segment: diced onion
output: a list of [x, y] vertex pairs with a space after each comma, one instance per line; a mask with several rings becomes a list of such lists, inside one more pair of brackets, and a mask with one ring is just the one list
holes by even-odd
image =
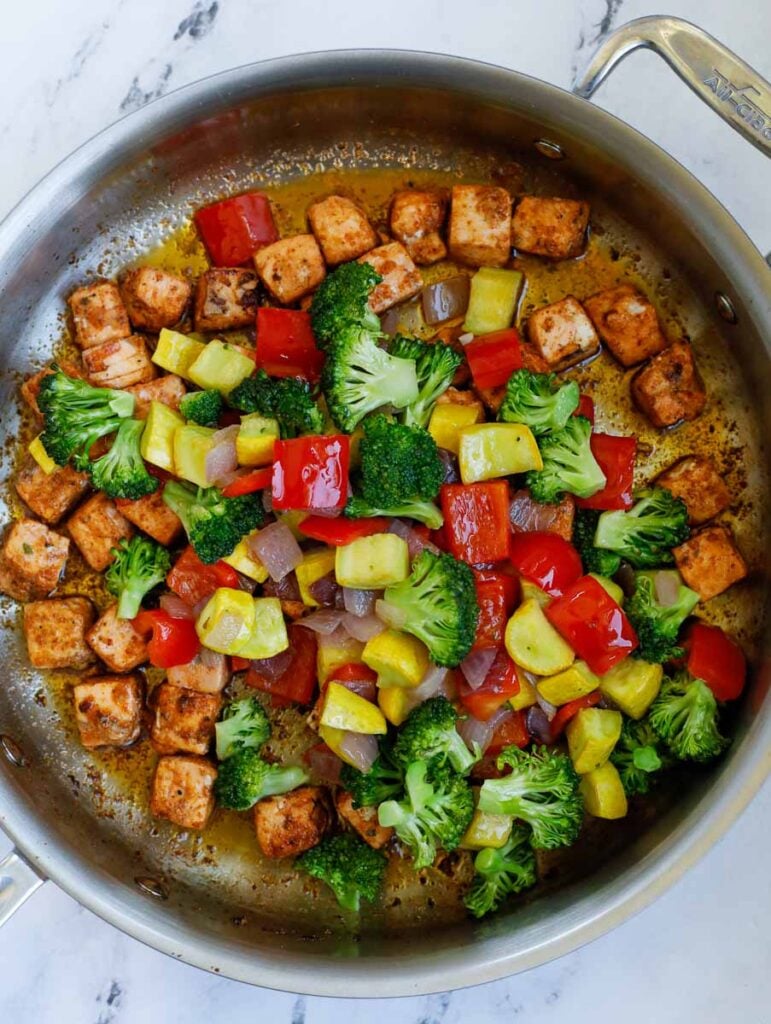
[[457, 340], [464, 346], [468, 344], [473, 341], [475, 336], [471, 333], [465, 333], [460, 335]]
[[428, 324], [438, 324], [464, 315], [468, 307], [470, 290], [470, 278], [466, 275], [459, 275], [427, 285], [422, 289], [421, 300], [424, 320]]
[[498, 652], [493, 648], [476, 651], [468, 655], [460, 664], [460, 668], [469, 686], [475, 691], [482, 685], [490, 670]]
[[321, 607], [328, 608], [336, 608], [342, 605], [342, 588], [337, 584], [334, 572], [330, 572], [312, 583], [308, 588], [311, 596]]
[[369, 734], [363, 734], [349, 731], [344, 733], [339, 743], [339, 750], [345, 755], [347, 760], [355, 766], [361, 772], [368, 772], [371, 768], [378, 755], [378, 744], [376, 736]]
[[320, 609], [312, 613], [297, 620], [297, 624], [305, 627], [322, 636], [330, 636], [338, 630], [341, 626], [346, 612], [335, 609]]
[[407, 613], [390, 605], [383, 600], [378, 599], [375, 604], [375, 614], [390, 628], [401, 630], [407, 621]]
[[341, 682], [340, 684], [363, 698], [373, 703], [377, 702], [377, 685], [375, 681], [370, 679], [346, 679], [345, 682]]
[[356, 616], [348, 612], [343, 612], [342, 624], [351, 637], [362, 642], [366, 642], [381, 633], [386, 627], [384, 622], [374, 614], [365, 616]]
[[511, 712], [511, 707], [503, 706], [495, 711], [487, 721], [482, 721], [471, 716], [460, 721], [457, 726], [457, 730], [466, 743], [470, 750], [474, 751], [478, 745], [480, 753], [484, 753], [487, 749], [498, 726]]
[[435, 553], [439, 553], [435, 545], [425, 541], [417, 534], [415, 530], [402, 520], [395, 518], [390, 523], [387, 532], [397, 535], [406, 541], [411, 559], [417, 557], [423, 550], [428, 549]]
[[274, 681], [284, 674], [291, 664], [294, 655], [291, 647], [269, 658], [263, 659], [257, 659], [252, 662], [252, 666], [255, 671], [269, 681]]
[[[350, 642], [350, 638], [346, 630], [341, 625], [331, 632], [317, 632], [317, 644], [320, 650], [329, 647], [346, 647]], [[306, 623], [307, 617], [296, 621], [298, 625], [302, 625]], [[334, 614], [342, 615], [337, 610]], [[314, 614], [321, 614], [320, 612]]]
[[541, 695], [536, 685], [535, 689], [537, 702], [539, 706], [547, 717], [550, 723], [552, 719], [553, 719], [557, 712], [557, 707], [549, 702], [544, 698]]
[[207, 668], [219, 670], [224, 666], [226, 655], [216, 652], [205, 647], [201, 647], [198, 657], [200, 664]]
[[345, 610], [355, 616], [362, 617], [373, 613], [378, 595], [377, 591], [344, 587], [343, 590], [343, 598]]
[[236, 447], [236, 440], [239, 430], [239, 425], [232, 425], [216, 432], [212, 437], [212, 445], [205, 458], [205, 475], [208, 483], [223, 486], [232, 481], [233, 475], [238, 466]]
[[654, 588], [657, 602], [663, 607], [670, 607], [676, 603], [679, 595], [680, 580], [679, 575], [676, 570], [660, 570], [655, 573], [653, 577]]
[[551, 744], [554, 739], [550, 720], [542, 708], [537, 704], [530, 707], [527, 712], [526, 719], [526, 726], [529, 734], [538, 742], [546, 744]]
[[175, 594], [168, 593], [161, 596], [159, 603], [161, 608], [174, 618], [194, 620], [195, 615], [192, 607]]
[[431, 664], [420, 683], [416, 688], [407, 693], [410, 703], [414, 701], [416, 705], [436, 695], [440, 690], [448, 674], [448, 669], [444, 667]]
[[310, 748], [306, 753], [303, 759], [308, 766], [312, 774], [318, 781], [332, 785], [338, 785], [340, 778], [340, 773], [342, 766], [342, 762], [337, 756], [326, 744], [320, 743]]
[[280, 581], [302, 562], [303, 554], [299, 545], [286, 523], [274, 522], [250, 537], [247, 543], [250, 552], [254, 554], [267, 570], [274, 581]]

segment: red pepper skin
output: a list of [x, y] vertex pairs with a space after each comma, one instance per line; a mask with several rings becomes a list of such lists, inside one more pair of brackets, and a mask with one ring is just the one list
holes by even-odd
[[721, 628], [694, 621], [687, 630], [683, 645], [687, 653], [686, 666], [691, 675], [704, 681], [711, 689], [718, 701], [725, 701], [737, 699], [743, 691], [746, 679], [746, 658], [740, 647]]
[[263, 193], [254, 192], [232, 197], [199, 209], [196, 213], [194, 219], [214, 266], [236, 267], [250, 262], [254, 252], [278, 239], [278, 234], [268, 199]]
[[343, 508], [347, 501], [350, 448], [350, 438], [346, 435], [310, 436], [275, 442], [272, 484], [272, 499], [274, 509], [313, 510]]
[[202, 563], [190, 545], [182, 553], [168, 574], [166, 580], [167, 585], [175, 594], [192, 607], [205, 598], [209, 597], [220, 587], [239, 589], [239, 578], [236, 570], [223, 561], [207, 564]]
[[552, 739], [556, 740], [563, 732], [568, 722], [581, 710], [595, 706], [601, 699], [601, 693], [597, 690], [560, 706], [550, 724]]
[[526, 725], [526, 716], [523, 710], [513, 711], [505, 717], [496, 728], [489, 745], [485, 752], [487, 756], [496, 756], [506, 747], [515, 746], [521, 749], [527, 747], [530, 741], [530, 735]]
[[509, 616], [514, 611], [519, 601], [520, 593], [519, 583], [515, 572], [504, 564], [499, 568], [494, 569], [484, 568], [476, 568], [472, 569], [476, 581], [480, 583], [494, 581], [500, 584], [504, 589], [506, 611]]
[[588, 394], [581, 394], [578, 405], [573, 414], [575, 416], [580, 416], [587, 419], [593, 426], [595, 422], [595, 407], [593, 399]]
[[637, 438], [597, 433], [592, 433], [590, 440], [591, 449], [606, 478], [606, 484], [602, 490], [585, 499], [575, 498], [577, 507], [601, 510], [619, 510], [631, 508], [633, 501], [633, 488], [637, 446]]
[[552, 597], [558, 597], [582, 575], [583, 571], [580, 557], [573, 545], [556, 533], [541, 531], [513, 534], [511, 540], [511, 560], [513, 565], [521, 575], [538, 586]]
[[307, 705], [311, 703], [317, 688], [317, 679], [316, 658], [317, 646], [315, 634], [311, 630], [291, 622], [287, 627], [289, 642], [289, 648], [292, 652], [292, 658], [284, 672], [275, 679], [270, 679], [258, 672], [252, 662], [245, 678], [246, 684], [253, 688], [270, 694], [273, 704], [280, 707], [293, 703]]
[[554, 599], [544, 609], [546, 617], [589, 668], [598, 675], [603, 675], [638, 647], [638, 638], [622, 609], [607, 593], [598, 581], [590, 576], [583, 576], [564, 592], [562, 596]]
[[153, 666], [166, 669], [191, 662], [200, 650], [200, 642], [195, 630], [195, 623], [189, 619], [175, 618], [160, 608], [156, 610], [143, 610], [132, 620], [135, 630], [144, 636], [152, 634], [147, 646], [149, 660]]
[[311, 381], [318, 381], [324, 361], [324, 354], [317, 346], [312, 330], [310, 315], [307, 311], [266, 307], [261, 307], [257, 309], [256, 328], [256, 365], [275, 377], [302, 377]]
[[377, 683], [377, 673], [375, 672], [365, 664], [353, 662], [354, 663], [347, 663], [335, 669], [328, 678], [326, 682], [335, 681], [342, 683], [353, 681], [359, 681]]
[[513, 372], [523, 367], [522, 343], [518, 332], [514, 327], [481, 336], [470, 342], [464, 349], [475, 387], [482, 389], [494, 388], [505, 385]]
[[323, 542], [331, 546], [340, 546], [348, 544], [359, 538], [388, 531], [389, 520], [384, 517], [377, 517], [358, 519], [350, 519], [342, 517], [332, 518], [312, 515], [299, 522], [297, 529], [305, 536]]
[[520, 683], [515, 664], [504, 649], [500, 649], [483, 683], [477, 689], [472, 689], [460, 672], [457, 676], [458, 696], [463, 707], [475, 718], [481, 721], [486, 721], [507, 701], [520, 691]]
[[444, 531], [448, 548], [453, 556], [474, 565], [495, 563], [508, 557], [511, 531], [509, 520], [509, 492], [507, 483], [502, 480], [467, 485], [459, 484], [447, 484], [442, 486], [440, 493], [441, 506], [444, 517]]
[[237, 656], [230, 656], [231, 672], [239, 672], [247, 670], [251, 664], [251, 660]]
[[272, 486], [273, 466], [268, 466], [246, 473], [232, 481], [222, 489], [222, 494], [226, 497], [236, 497], [254, 493]]
[[509, 615], [509, 596], [512, 589], [507, 578], [500, 574], [490, 572], [487, 578], [479, 578], [483, 575], [475, 571], [475, 581], [477, 600], [480, 610], [478, 623], [472, 652], [487, 649], [499, 649], [503, 646], [505, 630]]

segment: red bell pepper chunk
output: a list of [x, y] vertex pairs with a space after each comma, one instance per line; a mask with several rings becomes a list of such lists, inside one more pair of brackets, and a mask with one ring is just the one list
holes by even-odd
[[544, 609], [546, 617], [589, 668], [598, 675], [603, 675], [638, 647], [638, 638], [621, 607], [615, 602], [596, 579], [590, 576], [583, 576], [565, 591], [562, 596], [554, 599]]
[[211, 595], [220, 587], [239, 589], [239, 578], [236, 570], [223, 561], [207, 564], [202, 563], [190, 545], [182, 553], [167, 575], [166, 582], [168, 587], [184, 601], [192, 607]]
[[347, 501], [350, 446], [350, 438], [346, 435], [310, 436], [275, 442], [272, 484], [272, 499], [274, 509], [314, 510], [342, 508]]
[[606, 484], [603, 489], [586, 499], [576, 498], [576, 504], [580, 507], [601, 510], [621, 510], [630, 508], [633, 503], [633, 487], [637, 445], [636, 438], [597, 433], [592, 433], [590, 440], [591, 449], [606, 478]]
[[324, 361], [324, 353], [318, 348], [312, 331], [310, 315], [307, 311], [266, 307], [261, 307], [257, 309], [255, 363], [273, 377], [301, 377], [313, 381], [318, 380]]
[[322, 696], [329, 682], [336, 682], [362, 697], [374, 703], [377, 699], [377, 674], [363, 663], [345, 663], [333, 671], [321, 687]]
[[490, 581], [495, 581], [503, 587], [505, 598], [506, 610], [509, 615], [513, 612], [518, 602], [520, 590], [516, 574], [504, 565], [497, 569], [477, 568], [472, 569], [476, 581], [482, 583]]
[[466, 345], [464, 349], [475, 387], [482, 389], [495, 388], [506, 384], [512, 373], [523, 366], [522, 343], [518, 332], [514, 327], [480, 336]]
[[580, 557], [573, 545], [556, 533], [541, 531], [513, 534], [511, 540], [511, 562], [521, 575], [538, 586], [552, 597], [558, 597], [582, 575], [583, 571]]
[[457, 558], [472, 564], [486, 564], [501, 561], [508, 556], [511, 530], [509, 520], [509, 492], [507, 483], [501, 480], [467, 485], [459, 484], [443, 485], [440, 492], [442, 510], [444, 517], [444, 531], [449, 551]]
[[581, 394], [579, 400], [579, 404], [572, 415], [584, 417], [594, 426], [595, 421], [595, 408], [594, 401], [589, 395]]
[[516, 666], [505, 650], [501, 649], [497, 654], [482, 684], [474, 690], [459, 672], [457, 678], [458, 696], [463, 707], [475, 718], [481, 721], [486, 721], [508, 700], [519, 692], [520, 684]]
[[526, 723], [526, 713], [522, 710], [516, 711], [512, 709], [511, 713], [505, 716], [496, 728], [485, 752], [487, 756], [495, 756], [507, 747], [514, 746], [523, 749], [529, 745], [530, 736]]
[[555, 714], [550, 724], [552, 741], [556, 740], [563, 732], [568, 722], [581, 710], [595, 706], [600, 701], [602, 696], [598, 689], [588, 694], [562, 705]]
[[479, 607], [479, 618], [474, 643], [471, 650], [476, 651], [487, 649], [499, 649], [503, 646], [505, 630], [510, 611], [514, 579], [499, 573], [489, 573], [475, 572], [475, 583], [477, 600]]
[[305, 536], [325, 543], [331, 546], [343, 546], [359, 538], [388, 531], [389, 520], [384, 517], [378, 517], [355, 519], [340, 517], [333, 518], [312, 515], [299, 522], [297, 529]]
[[236, 497], [254, 493], [272, 486], [273, 466], [268, 466], [243, 474], [222, 488], [222, 494], [226, 497]]
[[734, 700], [742, 694], [746, 679], [746, 658], [739, 645], [728, 636], [721, 628], [694, 621], [687, 630], [683, 644], [687, 654], [686, 667], [691, 675], [704, 681], [713, 692], [717, 700], [722, 701]]
[[231, 670], [235, 673], [247, 670], [251, 664], [251, 660], [234, 655], [230, 657]]
[[268, 198], [263, 193], [253, 192], [232, 197], [199, 209], [196, 213], [194, 219], [214, 266], [236, 267], [248, 263], [257, 250], [277, 240], [278, 235]]
[[259, 671], [253, 662], [250, 667], [245, 679], [246, 685], [271, 695], [272, 702], [277, 706], [285, 706], [291, 703], [306, 705], [311, 704], [317, 685], [316, 653], [317, 649], [316, 636], [312, 631], [295, 623], [290, 623], [287, 628], [290, 649], [292, 653], [291, 660], [283, 672], [276, 678], [270, 678]]
[[153, 666], [166, 669], [191, 662], [200, 650], [200, 642], [195, 629], [195, 624], [192, 620], [172, 617], [169, 613], [161, 609], [155, 610], [142, 610], [132, 621], [137, 632], [144, 636], [150, 635], [147, 647], [149, 660]]

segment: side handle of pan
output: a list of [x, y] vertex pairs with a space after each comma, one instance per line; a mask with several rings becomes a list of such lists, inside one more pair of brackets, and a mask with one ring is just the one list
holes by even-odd
[[18, 851], [12, 850], [0, 863], [0, 927], [4, 924], [27, 899], [43, 884], [44, 880]]
[[688, 86], [732, 127], [767, 156], [771, 156], [771, 85], [756, 71], [712, 36], [685, 20], [664, 16], [652, 16], [633, 20], [605, 37], [583, 72], [577, 76], [573, 90], [579, 97], [590, 98], [619, 62], [638, 48], [651, 49], [664, 59]]

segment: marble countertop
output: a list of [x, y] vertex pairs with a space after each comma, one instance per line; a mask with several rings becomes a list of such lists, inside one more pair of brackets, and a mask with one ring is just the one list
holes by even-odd
[[[48, 884], [0, 931], [0, 1021], [41, 1024], [180, 1024], [202, 1019], [233, 1024], [260, 1019], [281, 1024], [330, 1024], [344, 1014], [351, 1024], [389, 1019], [393, 1024], [484, 1024], [513, 1020], [582, 1024], [621, 1015], [626, 1024], [722, 1024], [736, 1019], [751, 1024], [768, 1022], [771, 1003], [771, 888], [767, 867], [771, 790], [767, 785], [726, 838], [669, 893], [626, 925], [569, 956], [522, 975], [473, 990], [421, 998], [350, 1003], [259, 990], [200, 972], [164, 957], [115, 931]], [[0, 215], [4, 214], [43, 173], [100, 128], [169, 90], [220, 70], [270, 56], [335, 47], [380, 46], [446, 51], [506, 65], [566, 87], [604, 29], [657, 10], [643, 0], [495, 0], [471, 6], [458, 0], [391, 0], [387, 8], [342, 0], [133, 0], [109, 0], [99, 5], [40, 0], [4, 9], [0, 48], [0, 140]], [[728, 208], [763, 252], [771, 250], [771, 205], [767, 201], [769, 173], [766, 161], [712, 114], [650, 53], [638, 53], [622, 66], [598, 94], [597, 102], [648, 134], [696, 174]], [[671, 0], [666, 12], [696, 21], [769, 76], [768, 47], [771, 6], [731, 5], [712, 0]], [[0, 835], [0, 858], [10, 846]]]

